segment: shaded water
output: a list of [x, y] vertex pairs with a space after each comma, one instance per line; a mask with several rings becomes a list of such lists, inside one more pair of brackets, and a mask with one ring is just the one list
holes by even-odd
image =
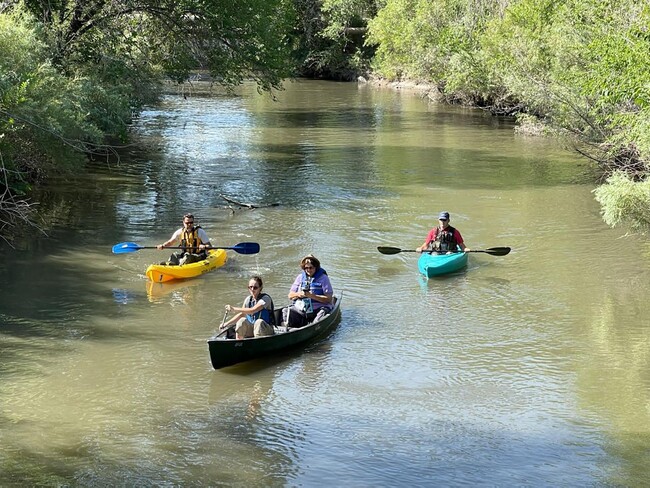
[[[427, 104], [416, 96], [339, 83], [290, 83], [274, 102], [247, 86], [237, 96], [169, 96], [157, 107], [144, 112], [134, 127], [134, 145], [117, 165], [96, 164], [89, 175], [58, 182], [41, 199], [55, 223], [48, 239], [37, 236], [14, 251], [5, 247], [0, 258], [0, 484], [313, 486], [318, 484], [362, 486], [428, 485], [641, 486], [648, 483], [650, 412], [648, 271], [650, 250], [645, 240], [606, 227], [600, 219], [589, 170], [551, 141], [515, 136], [510, 122], [465, 109]], [[259, 273], [277, 304], [283, 304], [302, 255], [316, 253], [343, 297], [343, 321], [331, 336], [298, 352], [213, 372], [205, 343], [223, 317], [223, 305], [242, 301], [249, 275]], [[260, 241], [262, 253], [250, 257], [230, 252], [227, 266], [189, 282], [150, 286], [142, 275], [148, 264], [164, 259], [167, 253], [150, 250], [112, 256], [110, 246], [124, 240], [152, 246], [169, 237], [185, 211], [192, 211], [216, 244]], [[412, 249], [421, 243], [440, 210], [448, 210], [471, 249], [510, 245], [514, 251], [504, 258], [472, 253], [467, 271], [429, 281], [418, 275], [414, 252], [385, 257], [375, 250], [379, 244]], [[222, 195], [244, 202], [275, 206], [253, 210], [229, 208]]]

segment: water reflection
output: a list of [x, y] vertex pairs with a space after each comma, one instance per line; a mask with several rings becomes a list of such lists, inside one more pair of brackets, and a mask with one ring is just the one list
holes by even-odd
[[271, 361], [277, 364], [277, 360], [265, 360], [265, 368], [258, 369], [259, 364], [248, 363], [219, 371], [213, 372], [210, 385], [209, 401], [211, 408], [211, 415], [219, 420], [221, 435], [224, 439], [221, 444], [222, 452], [227, 460], [224, 467], [226, 476], [246, 485], [263, 485], [286, 484], [297, 469], [291, 461], [290, 451], [293, 445], [292, 437], [299, 434], [288, 429], [284, 423], [277, 425], [269, 417], [267, 411], [274, 398], [273, 385], [282, 370], [272, 367]]
[[173, 302], [178, 302], [186, 304], [190, 304], [192, 297], [197, 295], [193, 291], [193, 287], [205, 286], [205, 281], [198, 279], [193, 279], [189, 280], [180, 280], [163, 283], [158, 283], [146, 280], [145, 285], [147, 296], [150, 302], [155, 303]]

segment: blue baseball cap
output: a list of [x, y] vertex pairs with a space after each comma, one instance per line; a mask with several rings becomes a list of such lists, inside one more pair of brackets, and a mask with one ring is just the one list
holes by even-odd
[[448, 212], [441, 212], [438, 217], [439, 220], [449, 220], [450, 216]]

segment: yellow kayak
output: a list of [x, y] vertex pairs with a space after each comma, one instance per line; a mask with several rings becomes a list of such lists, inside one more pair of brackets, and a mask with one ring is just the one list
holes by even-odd
[[153, 264], [148, 267], [145, 274], [150, 281], [157, 283], [165, 282], [173, 280], [193, 278], [222, 266], [225, 264], [227, 257], [225, 249], [214, 249], [207, 252], [208, 256], [205, 260], [183, 265], [171, 265]]

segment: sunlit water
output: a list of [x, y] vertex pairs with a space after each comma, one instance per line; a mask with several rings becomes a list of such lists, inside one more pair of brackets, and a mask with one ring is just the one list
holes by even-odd
[[[601, 221], [589, 167], [552, 141], [516, 136], [510, 122], [475, 111], [429, 104], [415, 95], [337, 83], [293, 82], [273, 100], [246, 86], [238, 95], [167, 96], [159, 106], [146, 110], [133, 126], [134, 146], [122, 152], [121, 162], [97, 163], [88, 176], [58, 182], [40, 198], [54, 224], [48, 232], [12, 249], [5, 245], [0, 260], [0, 485], [143, 486], [233, 485], [238, 486], [643, 486], [650, 482], [649, 273], [650, 249], [644, 239], [607, 228]], [[225, 304], [242, 302], [249, 275], [261, 274], [277, 305], [283, 304], [302, 255], [317, 254], [343, 298], [343, 320], [331, 335], [303, 350], [214, 372], [210, 366], [206, 342], [223, 318]], [[144, 277], [146, 266], [168, 256], [154, 249], [113, 256], [110, 246], [123, 240], [151, 246], [168, 239], [186, 211], [192, 211], [216, 244], [228, 246], [251, 240], [261, 243], [260, 255], [230, 254], [226, 266], [192, 281], [150, 286]], [[412, 249], [421, 243], [441, 210], [448, 210], [471, 249], [512, 246], [508, 257], [472, 253], [467, 271], [429, 281], [418, 275], [415, 254], [379, 255], [378, 244]], [[221, 196], [262, 206], [252, 211], [228, 204]]]

